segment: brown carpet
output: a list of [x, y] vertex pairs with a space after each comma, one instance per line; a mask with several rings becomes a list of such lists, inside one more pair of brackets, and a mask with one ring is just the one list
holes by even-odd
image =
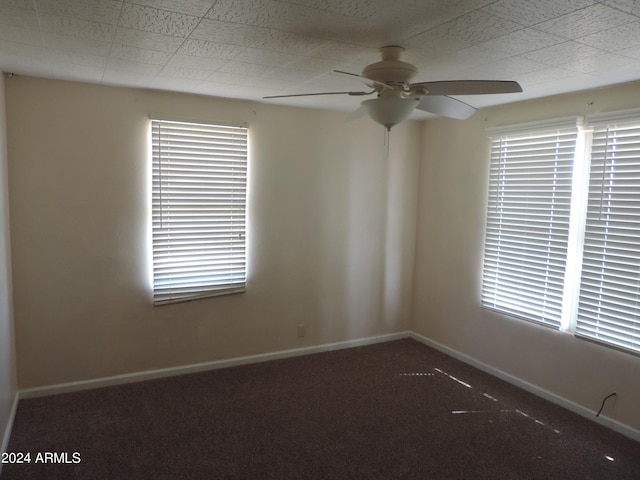
[[[31, 464], [5, 464], [0, 479], [274, 479], [501, 479], [640, 479], [640, 444], [532, 395], [410, 339], [183, 376], [20, 401], [9, 446], [9, 452], [31, 452]], [[38, 453], [67, 453], [69, 463], [78, 451], [81, 463], [55, 464], [34, 462]]]

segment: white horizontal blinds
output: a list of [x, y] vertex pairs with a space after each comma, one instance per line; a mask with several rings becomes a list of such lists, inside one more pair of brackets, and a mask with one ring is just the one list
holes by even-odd
[[634, 121], [594, 125], [589, 193], [576, 333], [585, 336], [621, 347], [640, 352], [640, 116]]
[[577, 132], [574, 118], [573, 125], [551, 128], [493, 136], [491, 143], [490, 179], [482, 286], [482, 304], [487, 307], [555, 327], [560, 327], [562, 310], [571, 200], [571, 183]]
[[214, 125], [158, 120], [152, 120], [153, 181], [152, 191], [153, 294], [156, 305], [243, 291], [245, 286], [245, 218], [247, 163], [247, 128], [240, 126]]

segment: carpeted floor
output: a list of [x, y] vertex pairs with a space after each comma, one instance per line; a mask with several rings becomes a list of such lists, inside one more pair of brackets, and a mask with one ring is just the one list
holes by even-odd
[[[8, 451], [31, 453], [31, 464], [4, 464], [0, 479], [129, 479], [274, 479], [341, 479], [577, 479], [640, 480], [640, 444], [409, 339], [380, 344], [189, 375], [20, 401]], [[46, 452], [54, 452], [71, 463], [42, 463]]]

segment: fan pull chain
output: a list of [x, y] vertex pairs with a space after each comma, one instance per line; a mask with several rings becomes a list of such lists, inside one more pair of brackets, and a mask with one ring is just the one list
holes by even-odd
[[387, 161], [389, 159], [390, 145], [390, 138], [389, 133], [390, 135], [390, 130], [386, 128], [385, 127], [384, 134], [384, 143], [386, 147], [386, 157]]

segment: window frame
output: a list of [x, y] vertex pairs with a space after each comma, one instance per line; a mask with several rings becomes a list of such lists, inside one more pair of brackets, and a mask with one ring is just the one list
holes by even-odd
[[[580, 338], [635, 355], [640, 355], [640, 266], [640, 240], [627, 242], [627, 248], [620, 251], [623, 259], [625, 254], [632, 255], [636, 264], [634, 268], [635, 293], [627, 292], [621, 303], [636, 304], [626, 312], [627, 317], [609, 322], [615, 324], [620, 323], [627, 329], [623, 340], [613, 340], [605, 335], [599, 335], [586, 331], [584, 326], [587, 322], [582, 316], [582, 305], [588, 300], [584, 284], [590, 260], [583, 257], [593, 253], [586, 248], [591, 248], [590, 230], [594, 228], [593, 211], [594, 193], [594, 180], [592, 176], [592, 169], [600, 153], [591, 151], [594, 146], [594, 135], [598, 138], [598, 129], [607, 128], [614, 124], [633, 125], [635, 130], [633, 138], [634, 146], [631, 153], [631, 174], [618, 180], [618, 190], [626, 188], [624, 182], [635, 181], [640, 185], [640, 108], [603, 114], [588, 115], [584, 120], [580, 117], [565, 117], [560, 119], [487, 129], [487, 135], [493, 139], [518, 132], [522, 133], [564, 123], [573, 118], [578, 126], [578, 137], [575, 145], [573, 174], [571, 182], [572, 195], [569, 222], [567, 261], [564, 277], [564, 291], [562, 295], [562, 318], [559, 326], [542, 322], [547, 327], [566, 332]], [[542, 323], [534, 319], [487, 303], [485, 299], [485, 279], [487, 267], [488, 230], [491, 224], [491, 204], [488, 200], [481, 288], [481, 304], [483, 308], [537, 323]], [[628, 195], [622, 200], [627, 202], [618, 209], [618, 214], [632, 216], [631, 227], [636, 235], [632, 239], [640, 238], [640, 198], [634, 205], [635, 199], [628, 200]], [[490, 180], [488, 188], [488, 199], [492, 197], [494, 185]], [[615, 284], [615, 275], [610, 267], [605, 276], [612, 277]], [[604, 329], [608, 328], [606, 319], [602, 321]], [[603, 164], [606, 168], [606, 157]]]
[[[571, 193], [574, 159], [574, 154], [567, 156], [566, 150], [576, 144], [578, 136], [577, 118], [575, 116], [489, 129], [487, 133], [491, 140], [489, 183], [485, 230], [481, 299], [482, 307], [551, 327], [560, 328], [563, 316], [563, 297], [567, 266], [566, 255], [570, 233]], [[553, 177], [555, 185], [551, 183], [549, 191], [544, 191], [538, 184], [527, 187], [523, 182], [534, 170], [539, 178]], [[523, 148], [533, 145], [540, 147], [534, 155], [525, 155]], [[536, 295], [535, 287], [544, 283], [547, 291]], [[528, 292], [521, 296], [519, 284], [526, 284]], [[501, 250], [505, 251], [509, 258], [501, 264]], [[548, 216], [544, 216], [544, 208], [547, 204], [552, 211]], [[523, 215], [514, 220], [516, 209], [522, 211]], [[538, 309], [540, 300], [547, 308]], [[549, 228], [544, 227], [546, 221], [553, 222]], [[558, 175], [557, 168], [570, 171], [563, 171]], [[564, 182], [558, 185], [559, 175]], [[491, 192], [494, 185], [498, 190]], [[565, 258], [560, 258], [564, 250]], [[560, 186], [564, 191], [556, 190]], [[536, 242], [532, 245], [526, 241]]]
[[[636, 202], [633, 197], [640, 182], [640, 110], [635, 109], [622, 112], [593, 115], [586, 117], [592, 130], [593, 146], [588, 196], [589, 202], [585, 214], [584, 256], [580, 284], [580, 295], [576, 311], [575, 335], [599, 343], [640, 354], [640, 240], [640, 193]], [[614, 180], [614, 164], [617, 164], [618, 178]], [[618, 309], [622, 314], [616, 315], [605, 313]], [[636, 238], [635, 242], [618, 238], [622, 235], [631, 239]], [[593, 271], [600, 264], [600, 275]], [[628, 186], [629, 181], [637, 183]], [[626, 217], [633, 218], [630, 222]]]
[[151, 146], [151, 276], [153, 302], [155, 306], [244, 292], [246, 288], [246, 221], [248, 166], [248, 126], [242, 123], [212, 122], [151, 116], [149, 125]]

